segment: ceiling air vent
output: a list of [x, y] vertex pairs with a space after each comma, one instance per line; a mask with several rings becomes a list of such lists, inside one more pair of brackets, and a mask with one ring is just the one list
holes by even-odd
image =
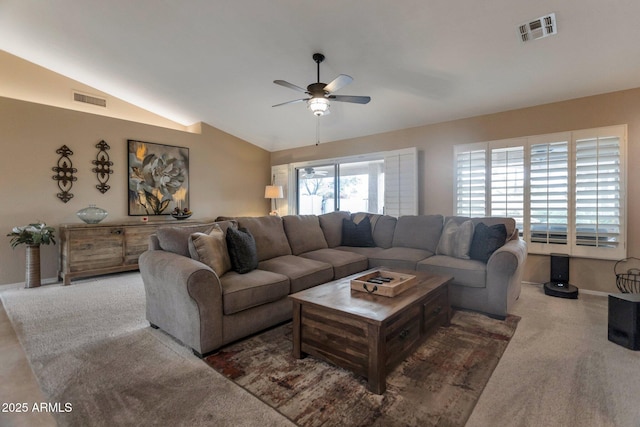
[[522, 42], [526, 42], [546, 37], [552, 35], [557, 34], [557, 29], [555, 12], [523, 24], [518, 27], [518, 33]]
[[89, 104], [106, 108], [107, 104], [107, 100], [93, 95], [84, 94], [79, 92], [73, 91], [73, 101]]

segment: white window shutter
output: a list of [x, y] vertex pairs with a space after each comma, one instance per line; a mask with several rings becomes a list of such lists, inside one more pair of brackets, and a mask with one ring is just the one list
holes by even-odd
[[274, 207], [279, 216], [289, 215], [289, 165], [280, 165], [272, 166], [271, 171], [273, 185], [282, 186], [283, 190], [283, 198], [275, 200]]
[[491, 150], [490, 197], [490, 215], [500, 217], [510, 217], [516, 219], [516, 227], [521, 231], [523, 230], [524, 216], [524, 178], [525, 174], [524, 157], [524, 141], [520, 141], [518, 145], [501, 148], [495, 148]]
[[417, 148], [399, 150], [387, 153], [384, 158], [385, 180], [385, 205], [384, 210], [385, 214], [397, 217], [404, 215], [418, 215], [418, 209]]
[[456, 147], [454, 154], [455, 182], [454, 211], [458, 216], [477, 217], [482, 217], [486, 215], [486, 147], [480, 147], [474, 148], [466, 147]]
[[575, 184], [575, 234], [574, 238], [575, 254], [589, 256], [596, 249], [598, 253], [609, 253], [608, 259], [620, 259], [626, 257], [626, 252], [624, 234], [625, 216], [623, 178], [624, 174], [624, 160], [622, 154], [625, 135], [614, 127], [588, 132], [590, 131], [575, 132], [575, 170], [574, 174]]
[[530, 252], [553, 253], [571, 253], [568, 246], [570, 230], [569, 213], [570, 157], [569, 142], [571, 138], [571, 133], [563, 133], [528, 138], [530, 143], [529, 152], [529, 233], [526, 235], [530, 243]]

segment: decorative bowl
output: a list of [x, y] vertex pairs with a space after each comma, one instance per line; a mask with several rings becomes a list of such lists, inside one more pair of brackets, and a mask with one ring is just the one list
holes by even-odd
[[89, 207], [79, 210], [76, 214], [80, 219], [86, 223], [91, 224], [96, 224], [103, 220], [108, 214], [108, 212], [101, 208], [95, 206], [97, 205], [90, 204]]
[[183, 213], [179, 214], [173, 213], [171, 213], [171, 216], [176, 219], [179, 220], [183, 220], [188, 218], [192, 216], [192, 213], [185, 214]]

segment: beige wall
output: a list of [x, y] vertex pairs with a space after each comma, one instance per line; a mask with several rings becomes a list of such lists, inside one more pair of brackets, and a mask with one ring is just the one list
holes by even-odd
[[[628, 123], [628, 186], [627, 191], [628, 213], [628, 256], [640, 257], [640, 169], [634, 166], [640, 164], [640, 88], [624, 91], [471, 118], [330, 143], [271, 153], [271, 165], [343, 156], [415, 146], [419, 151], [420, 213], [426, 214], [441, 213], [449, 216], [453, 210], [453, 148], [455, 144], [486, 141]], [[570, 281], [582, 289], [615, 292], [614, 262], [572, 258], [570, 266]], [[549, 258], [545, 256], [530, 256], [526, 266], [524, 279], [533, 282], [546, 282], [549, 277]]]
[[[131, 139], [187, 147], [190, 155], [190, 196], [193, 219], [213, 218], [220, 215], [265, 215], [269, 210], [268, 201], [264, 199], [264, 185], [269, 184], [269, 152], [207, 125], [201, 125], [201, 133], [192, 133], [0, 97], [0, 229], [0, 284], [24, 282], [25, 247], [11, 249], [6, 235], [14, 226], [40, 220], [54, 226], [64, 223], [81, 223], [74, 213], [90, 204], [95, 204], [110, 212], [106, 221], [138, 220], [127, 215], [127, 139]], [[52, 169], [59, 157], [55, 150], [66, 144], [74, 153], [71, 158], [74, 167], [78, 169], [77, 180], [70, 191], [75, 195], [67, 204], [55, 197], [58, 189]], [[91, 170], [98, 151], [95, 145], [103, 139], [112, 147], [109, 153], [114, 171], [108, 182], [112, 189], [103, 195], [94, 187], [98, 182], [95, 175]], [[57, 246], [42, 246], [42, 274], [44, 280], [57, 277]], [[161, 217], [167, 221], [176, 221], [170, 218]]]

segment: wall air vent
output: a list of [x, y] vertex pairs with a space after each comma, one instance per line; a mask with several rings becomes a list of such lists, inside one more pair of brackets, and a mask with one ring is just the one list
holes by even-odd
[[73, 99], [74, 101], [93, 105], [107, 108], [107, 100], [93, 95], [84, 94], [79, 92], [73, 91]]
[[557, 34], [557, 27], [555, 13], [550, 14], [520, 25], [519, 24], [518, 31], [521, 42], [526, 42]]

